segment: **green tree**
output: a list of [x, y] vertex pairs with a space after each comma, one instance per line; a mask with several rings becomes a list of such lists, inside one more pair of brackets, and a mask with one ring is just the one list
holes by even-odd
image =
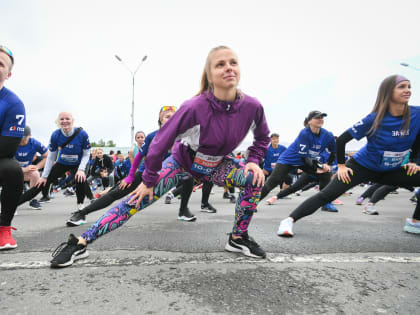
[[98, 142], [98, 146], [101, 147], [105, 147], [106, 145], [105, 141], [102, 139], [101, 138]]
[[114, 140], [110, 140], [108, 141], [107, 142], [107, 147], [116, 147], [116, 144], [112, 141]]

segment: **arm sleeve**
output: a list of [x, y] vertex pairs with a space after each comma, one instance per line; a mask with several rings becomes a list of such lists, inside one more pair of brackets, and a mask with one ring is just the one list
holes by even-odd
[[261, 162], [264, 157], [270, 142], [269, 132], [270, 132], [267, 124], [265, 116], [263, 107], [261, 105], [258, 111], [258, 115], [254, 121], [255, 123], [255, 128], [253, 129], [254, 139], [252, 146], [248, 147], [247, 152], [247, 162], [252, 162], [258, 164]]
[[51, 170], [57, 157], [58, 151], [50, 151], [47, 158], [42, 175], [43, 178], [47, 178], [50, 173]]
[[305, 157], [307, 158], [303, 158], [304, 166], [306, 167], [314, 173], [316, 173], [318, 165], [317, 165], [316, 161], [311, 159], [310, 157]]
[[418, 158], [420, 150], [420, 131], [417, 135], [415, 140], [411, 148], [412, 151], [410, 155], [410, 161], [414, 163], [416, 163], [418, 162]]
[[90, 150], [88, 149], [84, 149], [82, 155], [81, 161], [79, 165], [78, 170], [80, 170], [85, 171], [87, 163], [88, 163], [90, 154]]
[[353, 139], [353, 137], [350, 133], [349, 131], [346, 131], [340, 135], [337, 139], [336, 143], [337, 149], [337, 163], [340, 164], [345, 164], [345, 147], [346, 143], [347, 143]]
[[326, 164], [331, 165], [334, 163], [336, 157], [336, 153], [335, 152], [331, 152], [327, 161]]
[[126, 184], [127, 183], [131, 183], [134, 181], [134, 177], [137, 170], [143, 157], [144, 156], [140, 153], [142, 152], [140, 150], [136, 155], [130, 168], [130, 170], [128, 175], [125, 179]]

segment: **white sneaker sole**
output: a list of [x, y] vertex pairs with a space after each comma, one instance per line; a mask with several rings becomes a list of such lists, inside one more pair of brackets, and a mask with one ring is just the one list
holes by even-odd
[[3, 246], [0, 246], [0, 250], [4, 250], [17, 248], [17, 244], [13, 245], [12, 245], [8, 243]]
[[264, 259], [265, 257], [258, 256], [251, 253], [249, 249], [245, 246], [240, 245], [236, 244], [235, 246], [237, 246], [241, 248], [237, 248], [230, 245], [229, 242], [228, 242], [225, 247], [225, 250], [231, 252], [241, 253], [246, 256], [255, 258]]
[[78, 226], [86, 224], [86, 220], [72, 221], [68, 220], [66, 223], [67, 226]]
[[178, 220], [183, 221], [192, 222], [196, 221], [197, 218], [194, 216], [192, 217], [180, 216], [179, 215]]
[[71, 265], [77, 260], [79, 260], [85, 258], [89, 256], [88, 250], [87, 249], [84, 253], [76, 256], [76, 254], [73, 254], [71, 258], [68, 262], [61, 264], [53, 265], [51, 266], [55, 268], [66, 267]]

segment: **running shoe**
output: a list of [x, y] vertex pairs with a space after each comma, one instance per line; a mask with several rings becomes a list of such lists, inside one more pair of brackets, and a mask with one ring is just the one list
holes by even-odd
[[331, 212], [338, 212], [338, 210], [332, 203], [328, 203], [324, 205], [324, 207], [323, 205], [321, 209], [324, 211]]
[[303, 193], [299, 191], [294, 194], [297, 196], [301, 196], [301, 193]]
[[78, 243], [78, 238], [72, 234], [69, 235], [68, 241], [61, 244], [56, 248], [52, 254], [53, 259], [51, 261], [51, 268], [66, 267], [72, 265], [74, 261], [85, 258], [89, 256], [89, 254], [87, 250], [87, 246]]
[[277, 232], [277, 235], [283, 237], [292, 237], [294, 236], [293, 229], [293, 223], [294, 223], [290, 217], [281, 221]]
[[356, 205], [362, 205], [364, 200], [364, 198], [363, 197], [359, 197], [356, 201]]
[[231, 252], [236, 252], [241, 253], [246, 256], [257, 258], [266, 258], [266, 254], [264, 250], [257, 244], [253, 238], [249, 236], [247, 232], [243, 234], [241, 238], [233, 239], [231, 233], [229, 233], [229, 238], [228, 242], [225, 247], [225, 250]]
[[410, 218], [407, 218], [406, 221], [404, 228], [404, 231], [410, 233], [416, 234], [420, 234], [420, 222], [412, 222], [414, 221]]
[[230, 193], [226, 191], [226, 192], [223, 193], [223, 199], [230, 199], [231, 198], [231, 194]]
[[35, 210], [41, 210], [42, 208], [42, 207], [39, 201], [35, 199], [31, 200], [29, 203], [29, 207]]
[[236, 197], [234, 195], [230, 195], [230, 203], [236, 203]]
[[369, 202], [369, 203], [366, 204], [364, 208], [363, 213], [370, 215], [377, 215], [379, 214], [377, 210], [376, 209], [374, 204]]
[[273, 205], [277, 199], [277, 196], [273, 196], [267, 200], [267, 204], [269, 205]]
[[51, 201], [50, 197], [44, 197], [44, 196], [38, 201], [41, 203], [47, 203]]
[[333, 201], [332, 204], [337, 205], [344, 205], [344, 202], [340, 201], [342, 200], [337, 199]]
[[202, 202], [201, 207], [201, 212], [214, 213], [218, 212], [217, 211], [210, 203], [204, 204]]
[[183, 221], [193, 222], [197, 219], [195, 215], [192, 214], [189, 210], [189, 208], [186, 208], [179, 211], [178, 220]]
[[74, 196], [75, 194], [75, 193], [72, 188], [68, 188], [62, 193], [66, 196]]
[[16, 248], [17, 246], [16, 240], [12, 237], [11, 230], [17, 230], [13, 227], [7, 226], [0, 226], [0, 250], [11, 249]]
[[171, 204], [172, 198], [173, 200], [174, 196], [172, 193], [168, 193], [165, 198], [165, 204]]
[[77, 211], [73, 212], [69, 220], [67, 220], [66, 225], [70, 227], [84, 225], [82, 224], [86, 224], [86, 216], [81, 212], [83, 211]]

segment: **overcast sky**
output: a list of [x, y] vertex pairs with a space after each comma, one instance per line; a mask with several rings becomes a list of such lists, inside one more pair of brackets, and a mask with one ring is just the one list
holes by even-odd
[[240, 88], [247, 94], [257, 97], [264, 106], [270, 130], [280, 134], [281, 142], [290, 143], [295, 139], [308, 112], [315, 109], [328, 113], [324, 127], [338, 135], [367, 114], [372, 109], [380, 82], [387, 76], [398, 73], [406, 76], [411, 80], [413, 93], [410, 104], [419, 105], [420, 71], [399, 65], [402, 61], [420, 69], [420, 4], [419, 0], [393, 1], [254, 1], [243, 0], [237, 1], [220, 0], [206, 1], [140, 1], [70, 1], [0, 0], [0, 44], [8, 46], [14, 52], [16, 63], [12, 77], [6, 84], [25, 102], [27, 113], [27, 123], [31, 126], [33, 136], [47, 144], [51, 133], [56, 129], [54, 121], [60, 111], [69, 111], [74, 114], [77, 126], [81, 126], [89, 133], [91, 141], [112, 139], [119, 146], [128, 146], [130, 141], [131, 75], [113, 56], [117, 53], [131, 69], [135, 69], [144, 55], [149, 57], [136, 74], [135, 97], [135, 129], [149, 133], [157, 128], [158, 111], [162, 105], [180, 105], [198, 91], [201, 74], [208, 51], [216, 45], [228, 45], [238, 54], [241, 68]]

